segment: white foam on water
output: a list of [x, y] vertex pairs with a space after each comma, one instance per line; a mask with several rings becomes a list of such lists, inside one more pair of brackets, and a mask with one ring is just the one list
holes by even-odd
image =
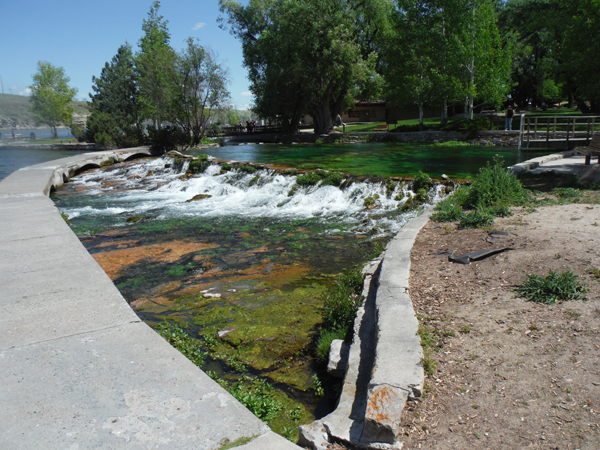
[[[91, 171], [73, 179], [73, 183], [85, 187], [90, 195], [100, 197], [103, 201], [78, 208], [70, 208], [64, 211], [70, 218], [82, 215], [110, 215], [127, 214], [134, 216], [152, 213], [153, 217], [167, 218], [188, 217], [207, 218], [229, 216], [289, 220], [319, 218], [324, 221], [329, 219], [355, 225], [355, 232], [388, 233], [398, 231], [407, 220], [407, 214], [399, 214], [399, 208], [412, 194], [404, 183], [399, 183], [389, 196], [385, 183], [355, 182], [342, 189], [332, 186], [297, 186], [295, 175], [282, 175], [266, 168], [249, 173], [232, 170], [222, 174], [220, 165], [210, 165], [203, 174], [186, 177], [185, 172], [189, 163], [184, 163], [180, 172], [171, 158], [161, 158], [130, 165], [114, 166], [104, 171]], [[430, 195], [432, 203], [443, 197], [443, 187], [437, 187]], [[364, 207], [367, 198], [375, 201], [375, 207], [371, 209]], [[187, 202], [199, 195], [206, 195], [210, 197]]]

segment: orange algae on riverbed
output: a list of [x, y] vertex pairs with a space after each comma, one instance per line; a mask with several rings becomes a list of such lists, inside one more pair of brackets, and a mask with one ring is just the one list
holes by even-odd
[[[216, 244], [197, 243], [183, 240], [154, 244], [137, 246], [124, 249], [120, 249], [95, 253], [92, 255], [99, 264], [109, 276], [113, 280], [117, 278], [119, 271], [125, 266], [139, 262], [145, 259], [157, 262], [172, 262], [179, 259], [184, 255], [195, 252], [220, 247]], [[120, 242], [115, 242], [115, 245], [120, 244]]]

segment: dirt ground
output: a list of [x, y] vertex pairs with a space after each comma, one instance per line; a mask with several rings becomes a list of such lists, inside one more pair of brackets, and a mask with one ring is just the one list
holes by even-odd
[[[600, 449], [600, 281], [597, 277], [600, 266], [600, 204], [571, 204], [560, 206], [539, 207], [536, 211], [519, 210], [511, 217], [496, 220], [494, 228], [511, 233], [494, 241], [486, 231], [480, 229], [460, 230], [453, 224], [428, 223], [417, 237], [412, 253], [410, 293], [423, 330], [430, 335], [429, 358], [435, 362], [435, 373], [426, 378], [426, 394], [420, 402], [409, 404], [404, 415], [404, 449]], [[550, 270], [561, 272], [571, 270], [589, 290], [587, 300], [567, 301], [549, 306], [515, 297], [514, 286], [523, 282], [529, 273], [546, 277]], [[512, 249], [467, 265], [452, 263], [442, 251], [455, 250], [454, 255], [506, 246]]]

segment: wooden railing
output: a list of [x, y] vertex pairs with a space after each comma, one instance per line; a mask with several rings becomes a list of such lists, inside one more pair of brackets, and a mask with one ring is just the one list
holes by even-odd
[[[594, 133], [597, 121], [600, 129], [600, 116], [537, 116], [521, 115], [519, 144], [519, 148], [541, 147], [548, 148], [552, 147], [569, 149], [574, 146], [588, 144]], [[564, 146], [560, 145], [562, 143], [566, 144]]]

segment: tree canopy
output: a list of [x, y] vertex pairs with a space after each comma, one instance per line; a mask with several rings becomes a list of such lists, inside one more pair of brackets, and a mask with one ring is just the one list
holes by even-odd
[[57, 136], [56, 128], [61, 124], [70, 125], [72, 121], [74, 110], [70, 105], [77, 93], [77, 89], [69, 87], [70, 78], [66, 76], [63, 67], [54, 67], [51, 63], [44, 61], [38, 61], [37, 71], [33, 76], [33, 84], [29, 87], [31, 91], [31, 97], [32, 109], [40, 122], [46, 124], [51, 128], [53, 137]]
[[148, 127], [149, 139], [163, 143], [173, 139], [183, 146], [199, 143], [208, 128], [215, 109], [224, 108], [229, 98], [227, 70], [219, 64], [215, 55], [196, 40], [189, 38], [184, 49], [177, 53], [171, 46], [167, 21], [159, 14], [160, 2], [155, 0], [142, 24], [143, 35], [139, 41], [139, 52], [134, 55], [129, 44], [122, 45], [111, 61], [106, 63], [99, 78], [93, 77], [92, 112], [87, 121], [86, 139], [107, 146], [131, 146], [143, 144], [145, 138], [143, 121], [152, 121], [153, 125]]
[[250, 0], [246, 7], [233, 0], [220, 0], [221, 10], [227, 18], [221, 18], [221, 26], [229, 25], [232, 34], [241, 41], [244, 57], [244, 64], [249, 70], [250, 89], [255, 95], [255, 109], [261, 116], [279, 120], [288, 131], [295, 132], [304, 113], [310, 113], [315, 123], [315, 133], [324, 133], [332, 129], [334, 116], [342, 112], [346, 98], [352, 89], [367, 85], [375, 78], [378, 46], [378, 40], [388, 25], [387, 20], [390, 4], [387, 0]]
[[119, 147], [139, 145], [143, 141], [141, 121], [142, 114], [137, 75], [131, 46], [127, 44], [119, 47], [117, 54], [113, 57], [110, 63], [106, 63], [99, 78], [92, 77], [94, 94], [90, 94], [91, 102], [91, 114], [88, 120], [87, 128], [88, 140], [108, 146], [115, 146]]

